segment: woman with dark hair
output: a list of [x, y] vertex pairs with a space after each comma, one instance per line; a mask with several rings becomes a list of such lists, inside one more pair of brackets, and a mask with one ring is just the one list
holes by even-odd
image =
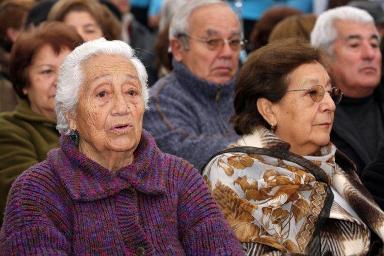
[[330, 137], [336, 104], [341, 100], [342, 94], [338, 88], [333, 87], [329, 76], [324, 66], [321, 53], [302, 41], [292, 39], [267, 45], [251, 55], [240, 71], [235, 92], [235, 115], [233, 119], [236, 132], [241, 136], [234, 146], [215, 155], [205, 167], [204, 174], [215, 198], [233, 229], [249, 255], [259, 255], [269, 252], [284, 252], [314, 255], [364, 255], [368, 254], [377, 255], [384, 237], [384, 214], [373, 200], [357, 176], [352, 162], [330, 142]]
[[58, 146], [59, 135], [56, 129], [55, 101], [56, 85], [59, 67], [70, 51], [83, 42], [81, 38], [74, 29], [62, 23], [55, 22], [44, 24], [21, 34], [13, 46], [10, 59], [10, 76], [14, 89], [21, 100], [14, 112], [5, 112], [0, 115], [0, 222], [2, 218], [8, 192], [15, 178], [32, 165], [45, 159], [47, 151]]
[[48, 21], [61, 21], [76, 28], [77, 32], [81, 35], [84, 41], [94, 40], [103, 37], [109, 40], [116, 40], [121, 38], [121, 25], [119, 21], [106, 6], [95, 0], [59, 0], [51, 9], [48, 15]]

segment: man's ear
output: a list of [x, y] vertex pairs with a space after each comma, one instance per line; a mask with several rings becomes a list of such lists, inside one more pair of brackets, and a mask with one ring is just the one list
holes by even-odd
[[265, 98], [259, 98], [257, 101], [257, 108], [259, 112], [268, 123], [272, 126], [276, 126], [277, 122], [277, 114], [274, 107], [272, 102]]
[[183, 46], [181, 41], [177, 39], [171, 39], [170, 41], [170, 45], [173, 56], [174, 57], [176, 61], [180, 62], [183, 60], [184, 50], [185, 52], [184, 46]]
[[67, 118], [68, 125], [70, 130], [77, 130], [77, 125], [76, 118], [75, 118], [73, 113], [67, 112], [65, 115], [66, 120]]

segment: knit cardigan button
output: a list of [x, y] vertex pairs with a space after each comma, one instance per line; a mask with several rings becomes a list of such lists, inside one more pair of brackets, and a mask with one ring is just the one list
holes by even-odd
[[139, 256], [144, 256], [145, 254], [145, 248], [141, 247], [138, 247], [136, 251], [136, 255]]

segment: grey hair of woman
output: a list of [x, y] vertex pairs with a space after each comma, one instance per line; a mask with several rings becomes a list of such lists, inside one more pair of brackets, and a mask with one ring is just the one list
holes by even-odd
[[148, 76], [145, 68], [141, 61], [134, 55], [134, 50], [126, 43], [118, 40], [110, 41], [101, 38], [99, 39], [87, 42], [76, 48], [66, 57], [60, 69], [58, 79], [56, 93], [56, 104], [57, 130], [62, 134], [69, 134], [70, 132], [68, 123], [65, 114], [70, 113], [75, 116], [76, 114], [76, 109], [79, 99], [79, 95], [80, 89], [83, 84], [84, 75], [82, 67], [83, 64], [92, 57], [104, 54], [113, 55], [118, 55], [127, 58], [133, 65], [136, 69], [141, 86], [144, 103], [146, 108], [149, 96], [148, 93], [147, 80]]
[[335, 21], [340, 20], [345, 20], [360, 23], [370, 23], [374, 25], [374, 21], [373, 18], [367, 11], [353, 7], [347, 6], [342, 6], [326, 11], [320, 15], [317, 19], [314, 27], [311, 33], [311, 42], [312, 46], [321, 48], [325, 50], [328, 54], [332, 54], [332, 44], [337, 38], [337, 31], [335, 25]]
[[186, 1], [184, 4], [180, 5], [172, 18], [170, 25], [169, 32], [169, 39], [176, 39], [183, 35], [188, 34], [189, 28], [189, 22], [188, 20], [193, 11], [201, 7], [214, 4], [221, 4], [226, 5], [230, 7], [227, 3], [222, 1], [223, 0], [194, 0], [192, 1]]

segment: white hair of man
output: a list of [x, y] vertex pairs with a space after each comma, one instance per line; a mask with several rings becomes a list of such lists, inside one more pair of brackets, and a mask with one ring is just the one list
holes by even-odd
[[226, 5], [230, 8], [230, 6], [225, 2], [221, 0], [194, 0], [186, 2], [178, 7], [178, 9], [175, 14], [172, 18], [170, 25], [169, 32], [169, 39], [176, 39], [181, 36], [185, 36], [189, 31], [189, 18], [193, 12], [195, 10], [202, 7], [215, 4], [219, 4]]
[[337, 31], [334, 23], [338, 20], [345, 20], [360, 23], [370, 23], [373, 25], [375, 25], [373, 17], [366, 11], [361, 9], [349, 6], [343, 6], [328, 10], [319, 15], [317, 19], [314, 27], [311, 33], [311, 46], [318, 47], [324, 49], [328, 54], [332, 55], [332, 47], [333, 42], [337, 39]]
[[79, 92], [83, 82], [84, 76], [82, 65], [91, 58], [102, 54], [113, 55], [118, 55], [127, 58], [132, 63], [136, 70], [141, 86], [144, 103], [146, 108], [148, 101], [148, 93], [147, 80], [148, 76], [145, 68], [141, 61], [134, 55], [134, 50], [129, 45], [122, 41], [117, 40], [109, 41], [101, 37], [100, 39], [89, 41], [75, 48], [65, 59], [60, 68], [57, 85], [56, 96], [55, 98], [56, 102], [57, 130], [62, 134], [70, 134], [69, 126], [66, 118], [66, 114], [69, 113], [76, 115], [76, 109], [79, 98]]

